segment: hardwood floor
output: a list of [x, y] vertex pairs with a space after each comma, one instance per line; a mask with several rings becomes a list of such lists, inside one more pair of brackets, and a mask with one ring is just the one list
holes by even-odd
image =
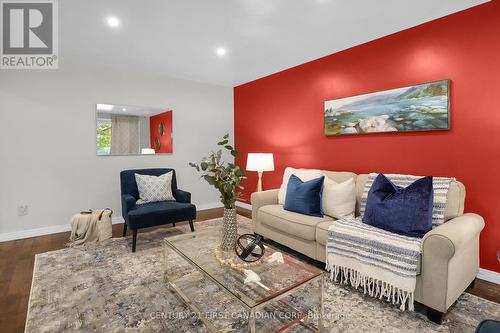
[[476, 279], [475, 285], [473, 289], [467, 289], [466, 291], [471, 294], [475, 295], [482, 298], [490, 300], [497, 303], [500, 303], [500, 286], [494, 283], [480, 279]]
[[[24, 330], [33, 270], [34, 258], [36, 254], [55, 250], [62, 249], [69, 238], [69, 232], [48, 235], [0, 243], [0, 331], [5, 333], [10, 332], [23, 332]], [[500, 286], [489, 282], [477, 279], [474, 289], [468, 289], [467, 292], [495, 302], [500, 303]], [[223, 212], [221, 208], [198, 211], [198, 222], [215, 218], [221, 217]], [[123, 226], [122, 224], [117, 224], [113, 226], [113, 237], [121, 237]], [[238, 209], [238, 213], [251, 218], [251, 211], [244, 209]], [[155, 227], [141, 230], [140, 232], [147, 232], [160, 227]], [[177, 223], [180, 225], [187, 222]]]
[[[0, 243], [0, 332], [4, 333], [11, 332], [23, 332], [25, 323], [32, 278], [35, 254], [37, 254], [64, 248], [69, 238], [70, 232], [60, 233]], [[202, 221], [220, 217], [224, 214], [222, 208], [204, 210], [197, 213], [198, 217], [196, 221]], [[123, 224], [115, 224], [113, 227], [113, 237], [122, 237]], [[243, 209], [238, 209], [238, 213], [245, 216], [251, 216], [250, 211]], [[158, 226], [160, 227], [147, 228], [140, 230], [139, 233], [152, 231], [157, 228], [167, 227], [169, 226]], [[176, 225], [188, 224], [186, 222], [181, 222]]]

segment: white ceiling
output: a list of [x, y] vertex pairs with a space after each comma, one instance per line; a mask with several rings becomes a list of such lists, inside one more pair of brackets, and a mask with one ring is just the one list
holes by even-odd
[[[65, 0], [59, 1], [60, 67], [64, 66], [65, 60], [94, 66], [99, 65], [126, 71], [131, 70], [161, 75], [167, 75], [199, 81], [232, 86], [238, 85], [332, 53], [486, 2], [481, 0], [274, 0]], [[120, 28], [112, 29], [107, 26], [105, 18], [110, 15], [120, 18]], [[215, 54], [216, 47], [226, 47], [227, 55], [221, 58]]]

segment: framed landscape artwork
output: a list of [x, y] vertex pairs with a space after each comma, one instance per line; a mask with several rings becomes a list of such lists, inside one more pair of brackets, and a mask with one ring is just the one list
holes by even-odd
[[449, 130], [449, 80], [443, 80], [428, 83], [349, 97], [326, 101], [324, 105], [324, 134], [328, 136], [339, 135], [376, 133], [385, 132], [404, 132], [438, 130]]

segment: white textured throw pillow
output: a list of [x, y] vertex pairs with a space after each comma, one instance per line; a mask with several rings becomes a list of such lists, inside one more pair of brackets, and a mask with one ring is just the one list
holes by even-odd
[[338, 183], [329, 178], [325, 175], [322, 197], [322, 208], [324, 214], [335, 218], [350, 217], [354, 217], [356, 201], [356, 186], [353, 178], [350, 179], [341, 183]]
[[167, 173], [160, 176], [143, 175], [135, 173], [135, 177], [136, 181], [140, 198], [137, 202], [137, 204], [142, 204], [152, 202], [164, 201], [171, 200], [175, 200], [172, 193], [172, 189], [171, 185], [173, 172], [171, 171]]
[[286, 195], [288, 182], [290, 177], [292, 174], [296, 176], [304, 182], [321, 177], [323, 174], [321, 170], [311, 169], [296, 169], [291, 167], [287, 167], [284, 172], [283, 181], [278, 194], [278, 203], [284, 206]]

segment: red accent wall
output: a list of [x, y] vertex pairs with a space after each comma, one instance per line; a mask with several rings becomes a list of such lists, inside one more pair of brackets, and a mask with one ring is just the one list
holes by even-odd
[[[480, 213], [486, 219], [486, 226], [481, 235], [481, 268], [500, 272], [500, 265], [495, 254], [500, 248], [500, 2], [494, 1], [316, 60], [234, 88], [235, 126], [236, 147], [241, 152], [236, 163], [245, 167], [247, 152], [271, 152], [275, 154], [275, 172], [264, 172], [263, 181], [264, 189], [279, 188], [284, 168], [290, 166], [362, 173], [376, 172], [442, 176], [453, 176], [465, 184], [467, 193], [465, 211]], [[327, 100], [437, 80], [451, 79], [451, 130], [445, 131], [327, 137], [323, 135], [323, 102]], [[257, 172], [248, 172], [243, 200], [249, 203], [249, 194], [254, 190], [257, 180]]]
[[[172, 134], [172, 111], [167, 111], [150, 117], [150, 144], [151, 148], [155, 149], [155, 153], [173, 153]], [[164, 124], [165, 130], [165, 134], [160, 137], [159, 126], [162, 121]], [[160, 148], [158, 151], [155, 146], [155, 138], [160, 138]]]

